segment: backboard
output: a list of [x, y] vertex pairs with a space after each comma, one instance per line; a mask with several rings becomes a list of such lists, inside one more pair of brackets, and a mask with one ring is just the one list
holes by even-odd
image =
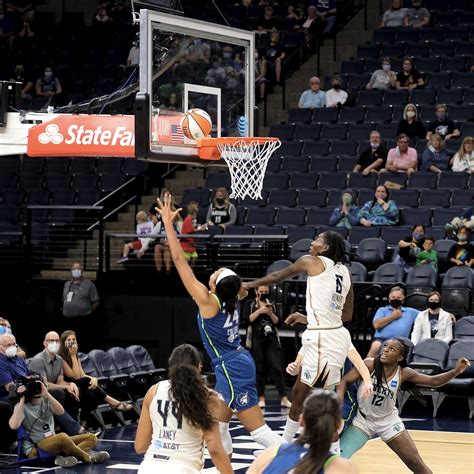
[[213, 122], [211, 137], [232, 136], [253, 136], [255, 86], [254, 88], [255, 48], [254, 33], [229, 27], [149, 10], [140, 10], [140, 90], [136, 98], [135, 115], [136, 157], [158, 162], [208, 164], [198, 157], [197, 149], [198, 143], [183, 136], [180, 125], [183, 113], [190, 108], [200, 108], [208, 112]]

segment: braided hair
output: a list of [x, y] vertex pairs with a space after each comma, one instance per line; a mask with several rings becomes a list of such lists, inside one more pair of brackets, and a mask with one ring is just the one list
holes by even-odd
[[304, 474], [312, 472], [319, 472], [327, 458], [334, 435], [338, 428], [339, 423], [341, 419], [341, 406], [340, 401], [336, 393], [325, 389], [314, 389], [306, 399], [303, 405], [303, 419], [305, 424], [303, 432], [295, 442], [301, 445], [309, 444], [309, 450], [301, 460], [294, 468], [292, 472], [295, 474]]
[[334, 261], [335, 264], [340, 263], [346, 263], [348, 260], [348, 256], [350, 255], [346, 250], [344, 238], [337, 232], [331, 231], [327, 231], [322, 234], [324, 242], [328, 245], [328, 249], [319, 255], [329, 258]]

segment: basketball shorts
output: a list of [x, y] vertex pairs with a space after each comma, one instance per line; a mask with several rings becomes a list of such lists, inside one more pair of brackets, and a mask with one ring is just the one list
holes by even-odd
[[131, 242], [132, 249], [136, 250], [140, 250], [142, 248], [142, 244], [140, 240], [136, 240]]
[[340, 328], [332, 329], [316, 329], [318, 330], [307, 329], [302, 336], [302, 351], [303, 359], [300, 378], [302, 382], [312, 387], [329, 388], [338, 384], [341, 379], [341, 372], [348, 354], [352, 346], [350, 334], [347, 329], [342, 326]]
[[369, 439], [376, 435], [380, 437], [386, 443], [390, 441], [405, 431], [405, 426], [397, 413], [391, 413], [383, 418], [376, 418], [364, 417], [358, 410], [356, 417], [352, 420], [352, 425], [366, 434]]
[[223, 397], [225, 402], [232, 410], [237, 412], [245, 410], [258, 404], [258, 398], [256, 388], [256, 372], [254, 360], [249, 352], [242, 348], [240, 351], [234, 351], [230, 356], [212, 360], [216, 378], [216, 383], [215, 390]]

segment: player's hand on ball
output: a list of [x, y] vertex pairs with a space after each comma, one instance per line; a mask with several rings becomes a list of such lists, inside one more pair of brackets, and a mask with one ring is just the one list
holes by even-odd
[[372, 383], [366, 384], [368, 383], [362, 382], [362, 388], [361, 395], [362, 399], [366, 399], [372, 395], [373, 393], [373, 387]]
[[165, 195], [163, 202], [158, 198], [157, 201], [157, 205], [155, 209], [159, 212], [164, 223], [170, 223], [174, 221], [177, 215], [181, 212], [182, 208], [180, 208], [174, 211], [172, 209], [172, 195]]
[[289, 363], [286, 369], [286, 371], [289, 375], [296, 376], [299, 372], [300, 367], [298, 363], [294, 362], [290, 362], [292, 363]]
[[471, 365], [469, 360], [468, 359], [463, 357], [463, 358], [458, 359], [455, 369], [458, 374], [459, 374], [465, 371], [467, 367], [468, 367]]
[[291, 314], [286, 318], [284, 322], [286, 325], [290, 325], [292, 326], [299, 323], [300, 324], [307, 324], [307, 316], [304, 315], [298, 312], [296, 312]]

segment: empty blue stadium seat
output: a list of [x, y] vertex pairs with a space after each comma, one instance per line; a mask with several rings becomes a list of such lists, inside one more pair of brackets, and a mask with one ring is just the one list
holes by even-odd
[[304, 142], [303, 149], [303, 153], [306, 155], [320, 155], [324, 156], [329, 154], [330, 142], [326, 140], [321, 140], [313, 142]]
[[431, 226], [431, 210], [427, 209], [418, 209], [406, 208], [401, 210], [401, 224], [404, 225], [414, 226], [415, 225], [422, 225], [426, 227]]
[[301, 226], [305, 224], [306, 213], [306, 209], [301, 208], [290, 209], [282, 208], [278, 210], [275, 222], [275, 225], [284, 226]]
[[295, 129], [295, 125], [291, 124], [274, 124], [270, 126], [269, 136], [274, 137], [280, 138], [282, 140], [292, 140], [294, 133]]
[[428, 172], [415, 172], [410, 175], [408, 182], [408, 188], [421, 189], [425, 188], [428, 189], [436, 189], [437, 186], [438, 176], [436, 173]]
[[321, 138], [325, 140], [345, 140], [347, 135], [348, 126], [345, 124], [324, 124], [322, 128], [321, 134]]
[[331, 108], [316, 108], [313, 113], [312, 122], [317, 123], [325, 123], [323, 124], [335, 123], [337, 122], [338, 114], [338, 110], [335, 106]]
[[300, 157], [287, 157], [282, 157], [281, 167], [281, 171], [286, 172], [304, 172], [308, 170], [308, 159], [306, 156]]
[[252, 208], [248, 208], [245, 223], [246, 225], [261, 226], [268, 226], [274, 224], [275, 214], [276, 212], [274, 208], [265, 207], [265, 208], [256, 207]]
[[394, 200], [398, 207], [418, 207], [419, 203], [419, 191], [416, 189], [395, 189], [390, 191], [390, 198]]
[[308, 168], [310, 172], [332, 172], [337, 170], [338, 164], [338, 158], [335, 156], [314, 156], [310, 159], [309, 168]]
[[369, 188], [373, 190], [377, 184], [378, 178], [378, 173], [369, 173], [369, 175], [365, 176], [361, 173], [349, 173], [348, 187], [356, 189], [361, 188]]
[[309, 108], [297, 108], [295, 109], [289, 109], [288, 112], [288, 122], [291, 123], [309, 123], [311, 120], [313, 111]]
[[288, 188], [289, 180], [289, 173], [267, 173], [265, 176], [263, 185], [265, 189], [281, 189]]
[[313, 172], [309, 173], [305, 172], [303, 173], [291, 173], [290, 184], [290, 188], [301, 189], [316, 189], [318, 185], [319, 178], [319, 174]]
[[320, 173], [320, 187], [340, 189], [340, 190], [345, 189], [346, 186], [347, 174], [343, 172], [335, 172], [331, 173]]
[[301, 154], [302, 142], [296, 141], [292, 141], [294, 142], [282, 142], [281, 146], [274, 152], [273, 156], [284, 156], [286, 155], [297, 156]]
[[270, 191], [267, 204], [269, 206], [282, 206], [295, 207], [297, 200], [297, 189], [287, 189], [283, 190], [275, 189]]
[[322, 189], [318, 190], [308, 189], [303, 189], [299, 188], [300, 190], [298, 194], [298, 206], [307, 208], [310, 207], [326, 207], [327, 191]]
[[296, 242], [302, 239], [309, 239], [314, 240], [316, 228], [313, 226], [291, 226], [287, 228], [288, 242], [291, 245]]
[[394, 226], [387, 226], [382, 228], [381, 234], [381, 238], [385, 241], [388, 246], [394, 246], [398, 245], [399, 241], [404, 239], [412, 233], [412, 227], [408, 226], [402, 226], [398, 227]]
[[443, 226], [454, 218], [459, 217], [465, 212], [462, 208], [451, 208], [446, 209], [438, 208], [434, 210], [433, 219], [433, 225], [439, 226]]
[[376, 227], [370, 227], [356, 226], [351, 228], [349, 236], [349, 242], [354, 245], [358, 245], [363, 239], [370, 238], [378, 238], [380, 235], [380, 228]]
[[329, 219], [334, 209], [316, 208], [308, 208], [307, 219], [306, 224], [314, 226], [329, 225]]
[[425, 207], [437, 208], [439, 207], [444, 208], [449, 207], [451, 194], [449, 190], [445, 189], [438, 189], [434, 190], [428, 189], [422, 189], [420, 197], [419, 205]]
[[310, 125], [297, 125], [295, 133], [295, 140], [318, 140], [320, 136], [321, 126], [320, 124], [314, 124]]

